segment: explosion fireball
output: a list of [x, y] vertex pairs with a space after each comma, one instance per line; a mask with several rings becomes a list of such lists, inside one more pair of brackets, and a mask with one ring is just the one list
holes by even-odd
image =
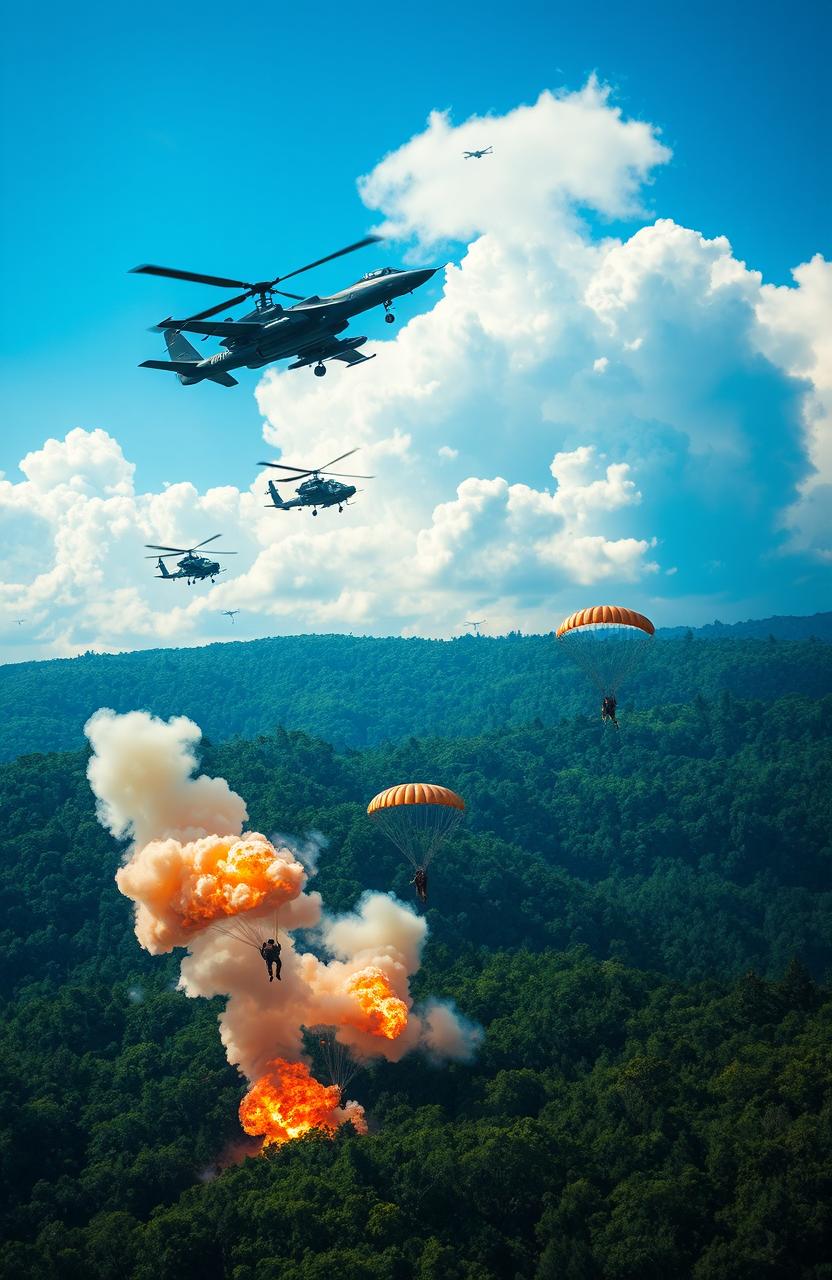
[[315, 1128], [331, 1135], [349, 1120], [360, 1134], [367, 1131], [363, 1108], [353, 1101], [342, 1107], [340, 1088], [336, 1085], [325, 1086], [313, 1078], [305, 1064], [277, 1058], [268, 1064], [268, 1071], [255, 1082], [240, 1104], [239, 1112], [241, 1124], [247, 1134], [263, 1137], [263, 1147], [280, 1144], [300, 1137]]
[[360, 1029], [389, 1040], [394, 1040], [406, 1029], [408, 1018], [408, 1008], [404, 1001], [393, 993], [388, 976], [378, 966], [369, 966], [351, 977], [347, 983], [347, 991], [354, 997], [367, 1018], [352, 1023]]
[[170, 945], [185, 945], [188, 933], [219, 920], [238, 916], [261, 907], [277, 908], [300, 896], [307, 872], [289, 848], [276, 848], [261, 834], [252, 832], [241, 835], [212, 835], [184, 843], [176, 839], [153, 840], [135, 852], [130, 861], [115, 874], [119, 889], [137, 902], [137, 933], [141, 942], [151, 951], [169, 949]]

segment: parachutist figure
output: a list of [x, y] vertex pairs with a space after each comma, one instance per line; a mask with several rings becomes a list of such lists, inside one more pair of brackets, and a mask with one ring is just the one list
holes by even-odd
[[[278, 981], [281, 981], [281, 971], [282, 965], [281, 958], [281, 948], [280, 944], [270, 937], [268, 941], [263, 943], [260, 948], [260, 953], [265, 962], [270, 981], [271, 983], [276, 975]], [[272, 970], [274, 966], [274, 975]]]
[[611, 720], [615, 727], [619, 727], [616, 716], [617, 705], [617, 701], [614, 694], [608, 694], [603, 697], [601, 709], [601, 717], [603, 722]]
[[424, 905], [427, 901], [428, 881], [426, 869], [421, 866], [416, 869], [415, 874], [411, 882], [415, 887], [420, 902]]

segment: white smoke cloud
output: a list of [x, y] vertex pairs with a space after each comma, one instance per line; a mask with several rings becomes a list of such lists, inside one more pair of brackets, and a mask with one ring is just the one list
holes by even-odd
[[[239, 834], [246, 816], [244, 804], [223, 779], [193, 776], [200, 729], [182, 716], [166, 722], [139, 710], [120, 716], [105, 708], [93, 715], [85, 728], [94, 751], [87, 773], [97, 800], [99, 820], [116, 835], [132, 834], [137, 842], [116, 877], [120, 890], [136, 902], [136, 934], [142, 945], [156, 955], [183, 945], [189, 949], [181, 964], [180, 987], [188, 996], [227, 996], [219, 1030], [229, 1059], [252, 1081], [276, 1058], [302, 1059], [304, 1026], [337, 1025], [339, 1039], [360, 1060], [383, 1056], [392, 1062], [418, 1047], [450, 1057], [468, 1058], [473, 1044], [469, 1027], [436, 1001], [424, 1019], [413, 1009], [408, 980], [418, 968], [427, 931], [426, 921], [389, 895], [366, 893], [353, 913], [322, 918], [320, 895], [306, 891], [311, 865], [326, 842], [320, 833], [274, 847], [258, 833]], [[270, 984], [252, 933], [277, 935], [282, 947], [281, 981]], [[385, 1020], [362, 1001], [360, 986], [383, 980], [383, 1009], [406, 1023], [396, 1036], [386, 1039]], [[328, 960], [296, 948], [295, 931], [315, 929]], [[236, 867], [257, 860], [258, 878], [236, 876]], [[268, 898], [255, 903], [251, 886], [265, 886]], [[240, 920], [246, 926], [234, 935], [227, 931]], [[306, 852], [305, 866], [294, 855], [299, 848]]]
[[153, 839], [193, 840], [214, 834], [239, 835], [248, 816], [244, 801], [220, 778], [192, 777], [198, 765], [196, 748], [202, 736], [199, 726], [185, 717], [174, 717], [167, 721], [138, 710], [120, 715], [108, 708], [100, 708], [87, 722], [84, 730], [93, 750], [86, 773], [97, 800], [97, 811], [100, 822], [118, 838], [131, 836], [139, 849]]
[[468, 1061], [474, 1057], [482, 1041], [483, 1035], [482, 1028], [460, 1014], [451, 1002], [428, 1001], [422, 1011], [423, 1028], [420, 1047], [438, 1062], [447, 1060]]

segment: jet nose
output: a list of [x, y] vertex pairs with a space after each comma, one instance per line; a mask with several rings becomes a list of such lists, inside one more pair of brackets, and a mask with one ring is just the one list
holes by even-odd
[[411, 274], [414, 288], [419, 287], [428, 281], [435, 275], [439, 268], [435, 268], [414, 270]]

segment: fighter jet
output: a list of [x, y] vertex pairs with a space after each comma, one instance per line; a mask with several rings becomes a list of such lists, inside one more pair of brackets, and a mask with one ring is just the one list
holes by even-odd
[[465, 159], [475, 158], [480, 159], [487, 155], [492, 154], [492, 147], [490, 146], [479, 150], [465, 151], [463, 154]]
[[[322, 378], [327, 371], [325, 362], [334, 359], [351, 366], [371, 359], [358, 351], [368, 340], [365, 336], [338, 338], [352, 317], [383, 305], [386, 323], [393, 323], [392, 301], [412, 292], [434, 276], [436, 269], [399, 270], [388, 266], [366, 273], [361, 279], [330, 296], [301, 297], [276, 288], [284, 280], [381, 239], [371, 236], [282, 276], [255, 283], [150, 265], [135, 267], [134, 272], [227, 287], [242, 287], [245, 291], [182, 321], [168, 317], [154, 328], [163, 332], [170, 360], [145, 360], [141, 366], [175, 373], [183, 385], [192, 385], [206, 380], [226, 386], [238, 385], [228, 371], [242, 367], [257, 369], [275, 361], [295, 357], [288, 369], [312, 367], [315, 375]], [[184, 336], [184, 332], [217, 337], [226, 350], [203, 358]], [[255, 309], [237, 321], [229, 317], [217, 322], [210, 318], [250, 298], [255, 298]], [[295, 306], [285, 307], [275, 300], [274, 294], [296, 299]]]

